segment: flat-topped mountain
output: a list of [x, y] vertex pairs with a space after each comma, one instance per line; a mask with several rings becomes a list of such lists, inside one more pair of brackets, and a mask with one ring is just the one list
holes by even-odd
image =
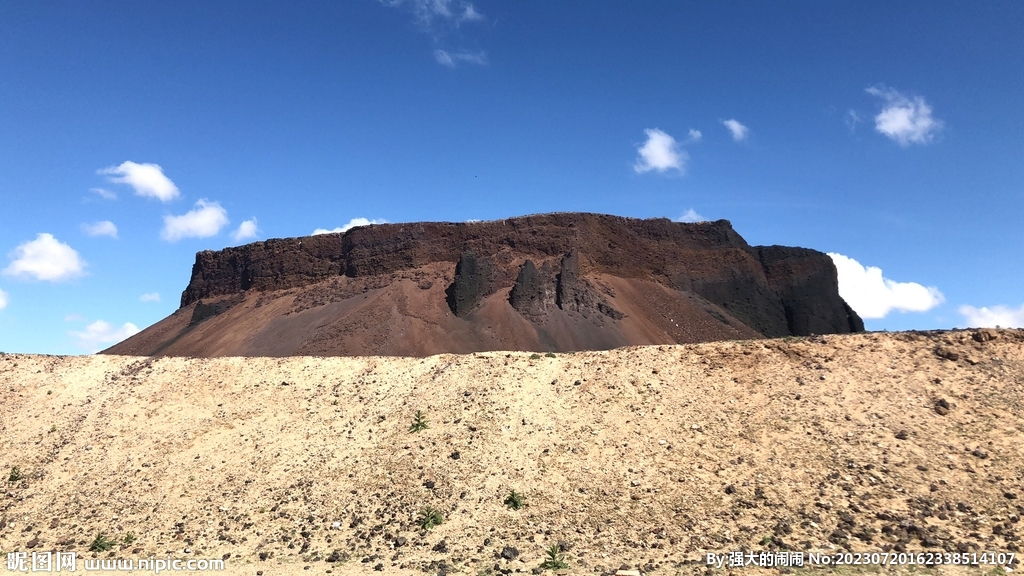
[[376, 355], [423, 355], [493, 350], [566, 351], [638, 345], [854, 332], [863, 330], [863, 322], [838, 294], [836, 269], [828, 255], [809, 249], [776, 246], [752, 247], [725, 221], [689, 223], [577, 213], [559, 213], [485, 222], [384, 224], [355, 228], [344, 233], [272, 240], [198, 254], [178, 311], [105, 352], [117, 354], [201, 356]]

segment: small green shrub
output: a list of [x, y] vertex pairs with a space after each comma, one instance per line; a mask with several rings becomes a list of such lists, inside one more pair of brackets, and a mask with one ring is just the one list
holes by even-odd
[[413, 422], [410, 427], [409, 432], [416, 433], [426, 429], [429, 427], [424, 413], [420, 410], [416, 410], [418, 411], [415, 413]]
[[16, 482], [21, 481], [23, 477], [20, 470], [18, 466], [12, 466], [8, 479], [8, 482]]
[[443, 523], [444, 518], [440, 511], [437, 510], [430, 506], [426, 506], [421, 510], [418, 522], [419, 526], [424, 530], [428, 530]]
[[532, 353], [529, 358], [532, 360], [536, 360], [540, 359], [540, 355], [536, 353]]
[[101, 552], [109, 550], [115, 545], [114, 541], [107, 538], [103, 533], [99, 533], [89, 546], [89, 551], [94, 552]]
[[56, 431], [57, 429], [56, 425], [51, 425], [51, 427], [49, 430], [50, 433], [52, 433]]
[[509, 508], [513, 510], [517, 510], [521, 509], [524, 505], [524, 500], [523, 495], [520, 494], [513, 490], [512, 489], [504, 501], [504, 504]]
[[136, 539], [136, 538], [133, 532], [129, 532], [124, 535], [122, 540], [125, 545], [129, 545], [133, 543]]
[[551, 352], [547, 352], [545, 355], [545, 357], [550, 358], [555, 358], [556, 356], [555, 354]]
[[556, 570], [568, 568], [568, 566], [560, 547], [557, 545], [553, 545], [545, 551], [547, 556], [540, 567], [543, 569], [552, 570]]

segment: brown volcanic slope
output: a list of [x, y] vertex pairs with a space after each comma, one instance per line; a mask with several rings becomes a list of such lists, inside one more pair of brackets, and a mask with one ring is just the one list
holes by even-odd
[[864, 324], [838, 295], [835, 267], [825, 253], [799, 248], [749, 246], [726, 221], [685, 225], [664, 219], [642, 220], [591, 214], [553, 214], [477, 223], [417, 223], [360, 227], [341, 234], [267, 241], [215, 252], [199, 252], [178, 312], [105, 352], [113, 354], [192, 356], [380, 355], [422, 355], [497, 350], [564, 351], [778, 336], [857, 332]]
[[[1024, 508], [1024, 330], [986, 330], [939, 333], [869, 334], [642, 347], [541, 356], [501, 352], [409, 358], [144, 358], [117, 356], [63, 357], [0, 355], [0, 551], [71, 550], [83, 555], [99, 531], [116, 541], [113, 557], [227, 558], [228, 575], [369, 574], [404, 575], [529, 573], [540, 565], [544, 549], [564, 542], [571, 574], [606, 574], [624, 564], [657, 575], [701, 573], [706, 552], [776, 549], [815, 551], [970, 551], [1021, 552]], [[414, 522], [425, 505], [444, 514], [442, 525], [423, 532]], [[511, 489], [523, 494], [526, 506], [515, 512], [502, 504]], [[423, 410], [430, 427], [416, 434], [408, 431], [416, 410]], [[997, 574], [990, 566], [937, 573]], [[513, 560], [499, 557], [506, 547], [518, 549]], [[4, 483], [13, 466], [22, 478]], [[842, 574], [872, 572], [844, 567]]]

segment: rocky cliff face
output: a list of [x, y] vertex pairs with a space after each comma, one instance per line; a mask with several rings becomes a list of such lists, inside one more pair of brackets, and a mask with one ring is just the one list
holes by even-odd
[[[276, 329], [290, 334], [287, 347], [267, 345], [275, 355], [312, 351], [328, 353], [384, 353], [413, 354], [498, 348], [558, 350], [732, 338], [840, 333], [863, 330], [862, 322], [838, 295], [835, 267], [825, 254], [804, 248], [750, 247], [726, 221], [687, 224], [661, 219], [642, 220], [592, 214], [560, 213], [475, 223], [423, 223], [376, 225], [352, 229], [346, 233], [268, 241], [198, 254], [177, 315], [188, 315], [188, 322], [177, 332], [164, 320], [162, 329], [143, 333], [112, 349], [139, 353], [168, 352], [179, 339], [193, 353], [207, 355], [201, 344], [214, 336], [187, 335], [210, 323], [238, 328], [243, 315], [256, 331]], [[293, 326], [284, 331], [282, 318], [301, 313], [307, 324], [305, 331]], [[428, 344], [401, 341], [425, 332], [436, 333]], [[390, 329], [364, 325], [370, 322], [390, 321]], [[289, 303], [256, 312], [285, 297]], [[248, 306], [250, 313], [225, 320]]]

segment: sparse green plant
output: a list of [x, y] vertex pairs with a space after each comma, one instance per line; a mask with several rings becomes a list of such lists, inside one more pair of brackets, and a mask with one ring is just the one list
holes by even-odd
[[540, 355], [536, 353], [532, 353], [529, 358], [532, 360], [536, 360], [540, 359]]
[[772, 542], [772, 537], [770, 536], [765, 536], [761, 539], [760, 544], [762, 546], [766, 546]]
[[522, 494], [518, 493], [512, 489], [504, 501], [504, 504], [509, 508], [513, 510], [517, 510], [521, 509], [524, 505], [524, 499]]
[[555, 354], [551, 352], [547, 352], [545, 355], [545, 357], [550, 358], [555, 358], [556, 356]]
[[46, 394], [49, 395], [53, 394], [52, 393], [52, 390], [47, 390]]
[[89, 546], [89, 551], [94, 552], [102, 552], [110, 550], [116, 543], [112, 540], [107, 538], [103, 533], [99, 533]]
[[20, 470], [18, 466], [12, 466], [8, 479], [8, 482], [12, 482], [11, 483], [20, 481], [23, 477]]
[[409, 429], [409, 431], [413, 433], [417, 433], [428, 428], [429, 427], [425, 415], [421, 410], [417, 410], [414, 416], [414, 420]]
[[128, 545], [132, 544], [136, 539], [136, 537], [133, 532], [128, 532], [122, 537], [123, 544]]
[[444, 519], [440, 511], [428, 505], [421, 510], [418, 522], [419, 526], [424, 530], [428, 530], [443, 523]]
[[52, 433], [56, 431], [57, 429], [56, 425], [55, 424], [50, 426], [49, 432]]
[[336, 399], [332, 401], [332, 405], [337, 406], [339, 402], [338, 401], [337, 399]]
[[553, 545], [546, 550], [546, 557], [540, 567], [547, 570], [558, 570], [568, 568], [568, 565], [562, 552], [560, 547], [557, 545]]

